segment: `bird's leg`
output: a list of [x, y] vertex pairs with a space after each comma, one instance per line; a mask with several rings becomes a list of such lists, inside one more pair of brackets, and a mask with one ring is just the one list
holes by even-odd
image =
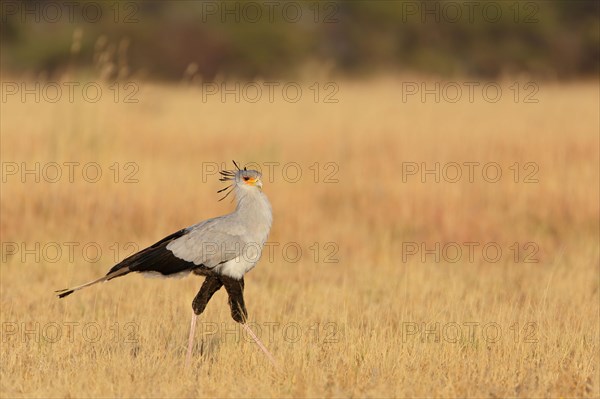
[[254, 333], [246, 323], [243, 323], [242, 325], [248, 334], [252, 337], [255, 342], [267, 357], [276, 369], [280, 369], [279, 366], [272, 355], [267, 349], [257, 336]]
[[223, 286], [223, 282], [217, 277], [213, 276], [208, 276], [203, 283], [199, 292], [194, 299], [192, 303], [192, 307], [194, 311], [195, 315], [200, 315], [205, 309], [209, 301], [216, 292]]
[[245, 305], [243, 296], [244, 284], [243, 278], [239, 280], [234, 279], [230, 277], [222, 276], [220, 278], [226, 289], [229, 297], [228, 300], [231, 310], [231, 315], [234, 320], [239, 323], [244, 324], [247, 319], [247, 311]]
[[188, 347], [185, 364], [187, 369], [189, 367], [193, 345], [197, 318], [205, 309], [207, 304], [216, 291], [218, 291], [224, 284], [216, 277], [208, 276], [203, 283], [199, 292], [194, 299], [192, 303], [193, 312], [190, 329], [190, 333], [188, 343]]
[[231, 308], [231, 315], [234, 320], [242, 325], [250, 337], [252, 337], [255, 342], [271, 362], [275, 368], [280, 368], [271, 354], [260, 340], [254, 333], [246, 323], [247, 319], [247, 311], [244, 302], [243, 294], [244, 286], [244, 282], [243, 278], [239, 280], [224, 276], [220, 276], [221, 279], [228, 293], [229, 299], [228, 301]]
[[192, 351], [195, 332], [195, 329], [198, 316], [198, 315], [194, 313], [193, 312], [191, 321], [190, 332], [188, 342], [188, 346], [185, 363], [185, 369], [189, 368], [190, 363], [191, 359], [191, 355]]

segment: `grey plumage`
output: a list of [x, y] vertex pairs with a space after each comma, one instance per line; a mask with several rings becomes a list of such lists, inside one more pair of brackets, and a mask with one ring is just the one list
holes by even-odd
[[155, 273], [165, 276], [171, 276], [192, 272], [199, 275], [210, 276], [225, 276], [239, 280], [257, 264], [270, 230], [272, 222], [271, 205], [262, 190], [261, 174], [254, 170], [240, 170], [236, 171], [224, 171], [222, 181], [231, 181], [230, 189], [235, 194], [237, 201], [236, 209], [231, 213], [204, 221], [179, 231], [168, 236], [149, 247], [127, 258], [109, 270], [106, 276], [80, 286], [56, 292], [61, 298], [88, 286], [128, 274], [132, 272]]
[[58, 296], [62, 298], [76, 291], [89, 286], [134, 272], [149, 273], [157, 273], [164, 276], [171, 276], [192, 273], [207, 276], [192, 304], [193, 311], [186, 360], [186, 366], [190, 363], [197, 317], [204, 311], [208, 302], [219, 289], [224, 286], [229, 296], [228, 301], [233, 319], [242, 325], [273, 364], [277, 366], [275, 360], [246, 323], [247, 313], [243, 295], [244, 285], [244, 275], [255, 266], [260, 257], [272, 224], [272, 215], [271, 206], [266, 196], [262, 191], [261, 175], [258, 171], [242, 169], [234, 162], [237, 170], [221, 171], [221, 181], [231, 182], [230, 186], [218, 191], [227, 191], [223, 199], [233, 192], [237, 201], [236, 209], [232, 213], [207, 220], [169, 235], [151, 246], [125, 259], [110, 269], [106, 275], [96, 280], [73, 288], [57, 291]]
[[[239, 279], [256, 265], [271, 228], [272, 220], [271, 206], [266, 196], [262, 191], [262, 185], [260, 173], [253, 170], [248, 171], [242, 170], [234, 177], [235, 181], [233, 188], [237, 201], [237, 206], [235, 211], [229, 214], [205, 221], [188, 228], [186, 234], [168, 244], [167, 248], [178, 258], [183, 259], [196, 265], [201, 265], [216, 273]], [[248, 184], [245, 178], [252, 179], [255, 183]], [[197, 274], [202, 274], [199, 269]]]

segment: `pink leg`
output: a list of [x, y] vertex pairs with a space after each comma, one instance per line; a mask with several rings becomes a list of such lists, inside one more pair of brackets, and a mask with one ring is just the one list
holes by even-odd
[[243, 323], [242, 325], [248, 334], [252, 337], [255, 342], [267, 357], [275, 368], [279, 370], [281, 370], [280, 369], [277, 363], [271, 354], [266, 348], [260, 340], [248, 326], [247, 324]]
[[195, 333], [196, 323], [198, 317], [199, 316], [194, 313], [191, 320], [190, 333], [189, 337], [187, 354], [185, 364], [185, 369], [189, 368], [191, 359], [191, 355], [193, 346]]

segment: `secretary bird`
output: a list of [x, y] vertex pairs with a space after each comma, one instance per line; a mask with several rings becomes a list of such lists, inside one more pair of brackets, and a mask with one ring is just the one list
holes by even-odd
[[193, 311], [185, 365], [189, 366], [193, 344], [197, 318], [203, 312], [214, 293], [224, 286], [228, 294], [228, 301], [233, 319], [242, 325], [269, 359], [273, 365], [277, 367], [275, 360], [259, 339], [246, 324], [247, 314], [243, 295], [244, 287], [244, 275], [254, 267], [258, 261], [272, 224], [272, 213], [271, 206], [266, 196], [262, 191], [262, 174], [255, 170], [241, 169], [233, 160], [236, 170], [220, 170], [221, 180], [232, 183], [218, 192], [227, 192], [220, 200], [225, 199], [233, 191], [237, 205], [232, 213], [206, 220], [173, 233], [145, 249], [125, 259], [110, 269], [106, 275], [98, 279], [76, 287], [57, 291], [59, 298], [63, 298], [78, 290], [134, 272], [156, 274], [166, 277], [191, 273], [206, 277], [192, 304]]

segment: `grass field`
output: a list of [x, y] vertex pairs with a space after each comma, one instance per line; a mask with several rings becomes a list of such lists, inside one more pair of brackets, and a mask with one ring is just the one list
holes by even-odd
[[[306, 84], [298, 103], [287, 102], [277, 90], [271, 103], [264, 95], [255, 103], [229, 96], [223, 102], [197, 87], [140, 84], [120, 92], [103, 85], [103, 96], [93, 104], [76, 91], [72, 104], [66, 95], [54, 104], [48, 91], [36, 102], [34, 96], [10, 95], [2, 104], [1, 279], [0, 321], [2, 328], [0, 388], [2, 397], [599, 397], [599, 99], [597, 82], [561, 84], [540, 82], [534, 103], [526, 102], [525, 82], [502, 82], [502, 99], [487, 102], [477, 89], [471, 102], [465, 94], [456, 102], [417, 95], [404, 98], [401, 80], [383, 79], [369, 82], [338, 81], [317, 93]], [[183, 368], [192, 301], [202, 281], [199, 277], [163, 280], [130, 275], [58, 300], [52, 291], [100, 277], [118, 260], [181, 228], [233, 209], [229, 200], [218, 203], [216, 166], [231, 160], [262, 165], [266, 191], [275, 212], [269, 252], [246, 278], [246, 301], [252, 325], [285, 370], [277, 373], [230, 317], [225, 292], [218, 292], [201, 318], [192, 368]], [[124, 94], [131, 94], [137, 103], [124, 103]]]

